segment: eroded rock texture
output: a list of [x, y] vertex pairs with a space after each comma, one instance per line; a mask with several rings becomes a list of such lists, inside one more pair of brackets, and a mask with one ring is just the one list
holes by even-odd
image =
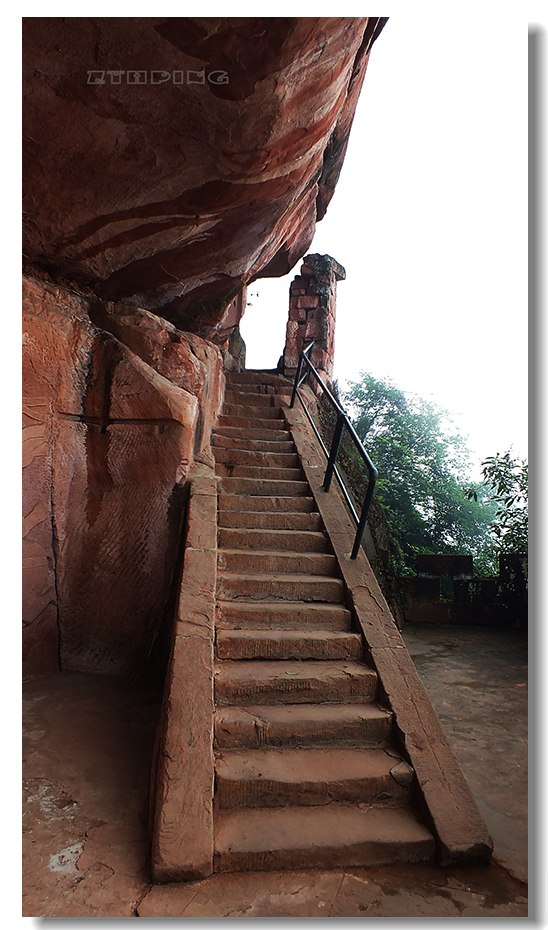
[[30, 280], [24, 282], [24, 655], [27, 672], [35, 674], [55, 667], [59, 656], [62, 668], [86, 671], [116, 672], [133, 670], [144, 659], [161, 623], [176, 555], [182, 509], [181, 488], [194, 461], [211, 462], [210, 433], [224, 394], [221, 351], [195, 335], [185, 334], [148, 312], [79, 298], [64, 289]]
[[88, 285], [105, 300], [123, 301], [154, 311], [183, 329], [211, 338], [240, 287], [256, 276], [285, 275], [310, 247], [317, 217], [323, 216], [338, 177], [371, 45], [384, 21], [377, 18], [164, 18], [38, 18], [24, 19], [25, 254], [30, 264]]

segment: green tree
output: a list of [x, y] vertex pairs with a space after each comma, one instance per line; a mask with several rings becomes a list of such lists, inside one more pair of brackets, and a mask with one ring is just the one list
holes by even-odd
[[[516, 553], [524, 555], [528, 550], [528, 462], [513, 456], [510, 450], [505, 453], [486, 458], [482, 463], [483, 491], [495, 512], [490, 528], [493, 555]], [[470, 499], [478, 502], [478, 488], [468, 488], [466, 492]]]
[[466, 552], [479, 559], [493, 513], [480, 485], [473, 485], [477, 497], [469, 497], [464, 489], [469, 462], [469, 454], [464, 441], [455, 431], [448, 413], [436, 405], [402, 391], [389, 381], [380, 380], [367, 373], [362, 373], [360, 382], [351, 383], [343, 399], [354, 413], [354, 426], [379, 472], [377, 496], [383, 506], [390, 529], [402, 551], [405, 567], [413, 571], [416, 554], [422, 552]]

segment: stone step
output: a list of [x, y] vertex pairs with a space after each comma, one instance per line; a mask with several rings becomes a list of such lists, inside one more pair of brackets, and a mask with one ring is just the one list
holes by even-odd
[[216, 654], [219, 659], [243, 660], [248, 659], [314, 659], [323, 660], [358, 659], [363, 656], [363, 648], [362, 637], [356, 633], [320, 630], [277, 630], [248, 629], [244, 630], [218, 630], [216, 640]]
[[238, 405], [228, 404], [225, 402], [222, 412], [222, 417], [244, 418], [247, 420], [256, 420], [260, 421], [267, 420], [280, 420], [285, 423], [283, 412], [279, 406], [253, 406], [252, 404]]
[[359, 806], [334, 802], [320, 807], [249, 808], [217, 811], [215, 815], [215, 842], [214, 871], [264, 871], [286, 869], [323, 869], [352, 868], [385, 865], [393, 863], [432, 860], [436, 854], [434, 838], [409, 810], [402, 808], [371, 809], [369, 805]]
[[240, 661], [225, 660], [216, 662], [215, 675], [215, 699], [218, 704], [277, 703], [343, 703], [370, 702], [375, 699], [377, 684], [377, 674], [365, 664], [353, 661], [288, 660], [284, 661], [254, 660]]
[[315, 500], [309, 496], [281, 496], [261, 495], [247, 496], [240, 493], [226, 493], [221, 486], [218, 499], [219, 511], [257, 512], [280, 513], [317, 513], [317, 506]]
[[224, 403], [228, 406], [252, 406], [256, 408], [261, 407], [279, 407], [287, 405], [287, 396], [273, 393], [268, 394], [241, 390], [229, 387], [225, 394]]
[[215, 441], [220, 437], [236, 441], [245, 442], [263, 441], [274, 442], [290, 442], [293, 447], [293, 442], [290, 431], [277, 424], [275, 421], [271, 421], [265, 426], [258, 428], [254, 427], [250, 427], [247, 420], [244, 425], [239, 421], [237, 425], [231, 422], [225, 423], [222, 422], [223, 417], [221, 416], [215, 429]]
[[375, 803], [384, 806], [398, 806], [410, 800], [413, 772], [410, 766], [394, 753], [379, 748], [270, 748], [221, 750], [216, 753], [215, 768], [215, 807], [220, 808], [251, 807], [281, 807], [287, 805], [324, 805], [333, 802]]
[[280, 452], [270, 449], [265, 451], [242, 449], [227, 447], [214, 447], [214, 457], [217, 465], [221, 463], [237, 466], [247, 466], [265, 468], [300, 468], [300, 463], [298, 455], [294, 452]]
[[257, 439], [241, 438], [240, 431], [236, 430], [233, 435], [224, 435], [215, 431], [212, 438], [212, 444], [214, 448], [215, 457], [217, 458], [217, 452], [221, 450], [237, 451], [255, 453], [294, 454], [295, 447], [292, 440], [282, 439]]
[[274, 438], [269, 434], [278, 433], [284, 434], [280, 438], [286, 439], [291, 436], [290, 431], [285, 428], [285, 421], [282, 417], [276, 418], [268, 418], [264, 417], [260, 419], [252, 418], [247, 411], [239, 416], [235, 416], [222, 413], [219, 418], [216, 430], [222, 429], [223, 431], [229, 428], [236, 429], [241, 436], [249, 436], [249, 438]]
[[247, 369], [241, 372], [225, 372], [227, 381], [231, 385], [238, 385], [238, 390], [245, 385], [256, 386], [263, 390], [270, 385], [285, 390], [292, 391], [292, 382], [279, 373], [274, 369], [263, 370], [253, 369]]
[[[239, 381], [233, 382], [227, 379], [227, 393], [229, 390], [235, 392], [249, 394], [267, 395], [272, 396], [278, 393], [278, 385], [263, 383], [250, 383]], [[287, 387], [284, 392], [291, 396], [291, 388]]]
[[361, 746], [386, 746], [392, 738], [393, 714], [374, 703], [358, 704], [302, 704], [226, 706], [217, 709], [215, 717], [215, 737], [217, 746], [221, 748], [260, 748], [264, 746], [305, 746], [327, 744], [334, 746], [349, 743]]
[[288, 466], [275, 467], [274, 463], [262, 466], [252, 465], [234, 464], [220, 461], [216, 462], [215, 471], [216, 475], [222, 477], [235, 477], [250, 478], [254, 480], [266, 480], [299, 481], [303, 480], [303, 473], [300, 467], [286, 467]]
[[320, 533], [323, 526], [319, 513], [299, 513], [256, 511], [223, 510], [218, 513], [218, 525], [222, 528], [246, 528], [250, 530], [273, 531], [288, 531]]
[[278, 551], [285, 549], [290, 549], [302, 552], [329, 552], [330, 546], [327, 536], [322, 532], [303, 531], [296, 529], [270, 529], [266, 527], [254, 528], [227, 528], [220, 526], [218, 534], [218, 543], [220, 548], [227, 549], [263, 550]]
[[217, 580], [217, 595], [220, 600], [229, 600], [237, 598], [264, 600], [281, 599], [291, 601], [301, 601], [310, 602], [314, 601], [343, 604], [345, 592], [343, 581], [337, 578], [302, 574], [258, 574], [230, 573], [225, 571]]
[[217, 604], [217, 627], [228, 629], [259, 629], [274, 630], [278, 629], [315, 630], [329, 630], [345, 632], [351, 631], [352, 613], [339, 603], [332, 603], [292, 601], [246, 601], [240, 600], [236, 602], [219, 600]]
[[303, 552], [287, 550], [275, 551], [266, 550], [257, 552], [240, 549], [218, 549], [218, 568], [221, 573], [251, 574], [272, 574], [290, 572], [294, 574], [303, 574], [336, 577], [338, 573], [338, 563], [335, 556], [324, 552]]
[[246, 496], [255, 496], [294, 497], [309, 495], [310, 491], [307, 481], [303, 480], [287, 480], [252, 478], [247, 477], [237, 478], [223, 477], [221, 481], [221, 492]]

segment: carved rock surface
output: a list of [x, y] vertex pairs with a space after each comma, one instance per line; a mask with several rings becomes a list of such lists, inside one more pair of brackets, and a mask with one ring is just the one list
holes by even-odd
[[384, 21], [377, 17], [168, 18], [164, 17], [30, 17], [24, 19], [24, 88], [25, 218], [24, 251], [29, 265], [43, 268], [58, 281], [75, 280], [108, 301], [126, 301], [159, 314], [186, 331], [211, 338], [240, 287], [257, 276], [285, 275], [310, 246], [317, 217], [323, 216], [338, 177], [371, 46]]
[[23, 489], [24, 544], [24, 672], [37, 675], [57, 667], [81, 671], [124, 672], [136, 667], [148, 650], [162, 620], [180, 531], [182, 486], [194, 461], [210, 461], [209, 435], [224, 393], [221, 352], [196, 336], [177, 332], [173, 327], [148, 313], [97, 304], [55, 286], [24, 280], [24, 466]]

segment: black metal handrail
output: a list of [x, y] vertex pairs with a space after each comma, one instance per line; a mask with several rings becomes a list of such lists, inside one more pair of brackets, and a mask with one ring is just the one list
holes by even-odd
[[[323, 382], [310, 360], [309, 355], [315, 343], [311, 342], [300, 354], [290, 405], [293, 409], [296, 398], [300, 400], [304, 411], [328, 460], [323, 486], [325, 492], [329, 490], [333, 476], [337, 478], [343, 494], [357, 525], [357, 531], [350, 559], [356, 559], [360, 548], [374, 491], [378, 473], [349, 419], [345, 412]], [[336, 462], [345, 426], [368, 470], [369, 476], [368, 484], [360, 516], [357, 512], [336, 466]], [[315, 424], [299, 391], [301, 385], [309, 375], [313, 375], [332, 406], [337, 411], [337, 421], [330, 451], [328, 450]], [[305, 367], [305, 374], [301, 374]]]

